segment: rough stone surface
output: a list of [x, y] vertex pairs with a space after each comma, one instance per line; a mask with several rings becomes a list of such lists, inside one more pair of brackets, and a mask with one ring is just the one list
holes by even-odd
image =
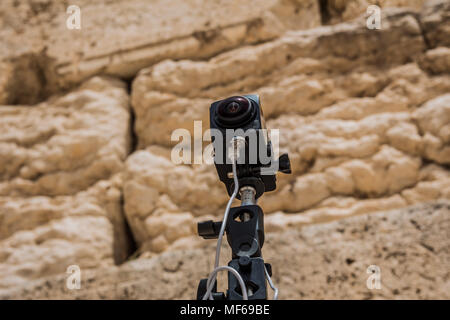
[[424, 35], [429, 46], [433, 48], [440, 46], [450, 46], [450, 16], [447, 14], [450, 10], [450, 1], [446, 0], [432, 0], [424, 3], [423, 9], [421, 10], [420, 17], [421, 24], [424, 31]]
[[61, 97], [55, 97], [47, 101], [31, 107], [25, 106], [0, 106], [0, 196], [63, 195], [67, 195], [86, 189], [98, 180], [107, 179], [113, 174], [121, 171], [123, 162], [130, 150], [129, 101], [125, 84], [117, 80], [96, 77], [83, 84], [80, 88]]
[[[156, 143], [164, 145], [174, 144], [170, 139], [172, 131], [177, 128], [188, 128], [192, 130], [193, 120], [202, 120], [207, 123], [208, 110], [207, 106], [218, 97], [222, 97], [238, 92], [257, 92], [261, 95], [265, 116], [270, 118], [280, 114], [290, 112], [306, 115], [311, 115], [347, 98], [373, 97], [387, 89], [394, 89], [403, 83], [398, 83], [397, 77], [418, 77], [417, 71], [413, 74], [405, 74], [400, 70], [390, 78], [386, 74], [389, 67], [409, 62], [420, 55], [425, 47], [419, 24], [412, 14], [404, 11], [392, 13], [381, 31], [374, 31], [367, 29], [363, 20], [352, 23], [294, 32], [289, 32], [277, 40], [256, 46], [242, 48], [224, 53], [205, 62], [200, 62], [187, 60], [177, 61], [167, 60], [148, 69], [142, 70], [133, 82], [132, 103], [136, 116], [136, 129], [140, 148]], [[437, 88], [438, 92], [448, 92], [448, 78]]]
[[[195, 164], [175, 164], [171, 160], [174, 145], [179, 143], [172, 131], [182, 128], [193, 134], [194, 120], [204, 121], [197, 140], [209, 126], [208, 111], [211, 102], [234, 94], [259, 93], [276, 153], [289, 152], [293, 174], [278, 176], [278, 188], [257, 201], [264, 208], [266, 233], [265, 258], [274, 263], [275, 279], [282, 288], [282, 298], [448, 298], [450, 163], [450, 0], [409, 1], [395, 0], [376, 1], [382, 9], [382, 29], [370, 31], [366, 26], [366, 8], [375, 1], [228, 0], [80, 1], [82, 30], [67, 30], [67, 1], [46, 0], [4, 1], [0, 3], [0, 242], [0, 298], [192, 298], [198, 281], [212, 268], [214, 242], [203, 241], [195, 233], [198, 220], [221, 219], [228, 197], [212, 165], [206, 164], [195, 154]], [[75, 292], [64, 289], [69, 265], [79, 265], [83, 271], [83, 289]], [[380, 292], [366, 289], [367, 267], [373, 263], [382, 267], [383, 288]], [[205, 160], [210, 160], [210, 149], [205, 149]], [[181, 142], [190, 146], [193, 138]]]
[[[449, 221], [450, 205], [448, 201], [350, 218], [330, 223], [291, 229], [282, 233], [269, 233], [263, 249], [265, 260], [272, 264], [274, 281], [280, 290], [280, 299], [449, 299], [450, 231]], [[133, 260], [119, 267], [111, 267], [82, 272], [81, 290], [68, 290], [65, 285], [66, 275], [45, 278], [20, 287], [0, 291], [0, 299], [45, 299], [49, 298], [72, 299], [194, 299], [199, 278], [206, 277], [212, 266], [214, 246], [210, 243], [202, 249], [196, 249], [168, 252], [153, 258]], [[368, 289], [367, 280], [371, 274], [366, 271], [371, 264], [380, 267], [381, 289]], [[226, 276], [219, 277], [219, 290], [226, 288]], [[228, 259], [229, 251], [224, 247], [222, 258], [224, 264]]]
[[[4, 0], [0, 7], [0, 38], [4, 39], [0, 56], [0, 60], [8, 64], [11, 71], [11, 78], [1, 103], [32, 103], [57, 90], [69, 87], [99, 73], [131, 78], [140, 69], [164, 59], [205, 58], [242, 45], [256, 43], [275, 38], [287, 30], [320, 26], [320, 19], [317, 0], [270, 0], [266, 1], [216, 0], [207, 1], [195, 0], [159, 0], [150, 2], [145, 0], [94, 1], [80, 0], [73, 3], [45, 0], [16, 1]], [[70, 15], [65, 12], [69, 4], [77, 4], [81, 10], [81, 29], [69, 30], [65, 24]], [[22, 95], [24, 91], [28, 93], [26, 98]]]
[[172, 146], [179, 142], [172, 138], [172, 132], [179, 128], [189, 129], [194, 138], [185, 142], [190, 143], [195, 139], [193, 125], [195, 120], [203, 120], [203, 131], [208, 128], [209, 104], [220, 97], [256, 92], [260, 94], [268, 128], [278, 130], [279, 152], [289, 152], [293, 174], [279, 177], [277, 191], [264, 194], [259, 202], [267, 216], [267, 230], [283, 228], [287, 225], [315, 223], [383, 209], [387, 210], [425, 201], [450, 197], [450, 176], [447, 169], [450, 159], [449, 131], [450, 79], [446, 62], [447, 46], [428, 50], [427, 40], [423, 36], [417, 14], [407, 10], [385, 10], [383, 29], [377, 31], [366, 29], [364, 18], [348, 23], [307, 30], [291, 31], [278, 39], [263, 44], [229, 51], [207, 61], [167, 60], [141, 71], [133, 82], [132, 104], [136, 117], [136, 131], [139, 150], [127, 158], [124, 187], [125, 213], [142, 251], [161, 252], [165, 250], [194, 245], [187, 238], [194, 234], [197, 221], [221, 216], [228, 197], [223, 186], [218, 180], [214, 167], [205, 164], [179, 166], [170, 162]]
[[117, 80], [102, 78], [93, 78], [74, 91], [35, 106], [0, 106], [0, 287], [8, 287], [47, 275], [64, 272], [69, 265], [74, 264], [86, 267], [95, 267], [122, 262], [128, 255], [128, 242], [121, 204], [121, 171], [124, 159], [128, 155], [130, 135], [129, 124], [129, 102], [124, 83]]
[[326, 0], [324, 5], [321, 6], [322, 16], [322, 21], [329, 24], [355, 19], [359, 16], [366, 13], [366, 17], [374, 12], [367, 13], [368, 7], [372, 5], [377, 5], [381, 10], [381, 14], [385, 8], [400, 7], [404, 7], [418, 11], [422, 8], [422, 5], [427, 2], [423, 0], [351, 0]]
[[450, 73], [450, 49], [447, 47], [439, 47], [431, 50], [428, 50], [420, 62], [421, 63], [421, 67], [431, 73], [437, 74], [442, 73]]

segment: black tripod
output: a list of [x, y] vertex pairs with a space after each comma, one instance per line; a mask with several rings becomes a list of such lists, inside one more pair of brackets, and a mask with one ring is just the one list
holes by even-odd
[[[257, 189], [263, 183], [258, 178], [253, 177], [239, 179], [241, 206], [231, 208], [228, 213], [228, 217], [225, 228], [227, 239], [232, 251], [232, 259], [228, 265], [237, 271], [241, 276], [245, 284], [249, 300], [263, 300], [267, 298], [266, 271], [269, 276], [272, 276], [271, 264], [265, 263], [262, 257], [261, 249], [264, 243], [264, 232], [263, 211], [256, 203]], [[221, 292], [217, 292], [217, 280], [215, 280], [214, 287], [212, 294], [214, 300], [242, 300], [243, 296], [242, 291], [237, 278], [229, 273], [228, 278], [228, 289], [226, 293]], [[210, 220], [198, 223], [198, 233], [205, 239], [214, 239], [218, 237], [222, 222], [214, 222]], [[202, 279], [199, 284], [197, 294], [197, 299], [202, 299], [207, 290], [207, 279]]]
[[[214, 161], [220, 180], [224, 183], [231, 198], [227, 205], [226, 214], [223, 222], [204, 221], [198, 224], [198, 234], [206, 239], [214, 239], [219, 238], [216, 253], [215, 269], [210, 276], [210, 281], [215, 281], [208, 286], [208, 279], [202, 279], [199, 284], [197, 294], [197, 299], [211, 297], [216, 300], [241, 300], [246, 297], [251, 300], [267, 299], [267, 290], [266, 277], [269, 281], [269, 285], [274, 288], [270, 278], [272, 274], [271, 265], [263, 262], [261, 250], [264, 242], [264, 226], [262, 209], [255, 202], [264, 192], [276, 190], [276, 172], [291, 173], [290, 162], [287, 154], [283, 154], [275, 162], [271, 141], [265, 128], [263, 116], [258, 95], [245, 95], [232, 97], [212, 103], [210, 109], [210, 118], [211, 136], [214, 146]], [[227, 266], [219, 267], [218, 262], [220, 251], [221, 237], [225, 231], [227, 240], [232, 250], [232, 259]], [[219, 270], [228, 270], [228, 289], [226, 293], [217, 292], [217, 283], [215, 275]], [[231, 202], [235, 196], [242, 201], [239, 207], [230, 208]], [[232, 164], [225, 163], [223, 159], [232, 159]], [[233, 150], [228, 150], [231, 145]], [[232, 135], [228, 135], [231, 129]]]

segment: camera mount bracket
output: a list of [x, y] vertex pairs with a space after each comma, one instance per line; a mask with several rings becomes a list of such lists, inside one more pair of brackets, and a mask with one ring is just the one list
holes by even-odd
[[[267, 299], [267, 290], [265, 268], [271, 276], [271, 265], [264, 262], [261, 251], [264, 241], [263, 211], [256, 203], [256, 197], [257, 191], [251, 186], [244, 184], [239, 190], [241, 197], [241, 206], [231, 208], [228, 214], [227, 224], [225, 228], [228, 243], [232, 251], [232, 260], [227, 264], [236, 270], [241, 276], [246, 286], [249, 300], [262, 300]], [[240, 286], [235, 276], [229, 274], [228, 279], [228, 289], [226, 294], [217, 291], [217, 282], [212, 293], [214, 299], [227, 300], [242, 300], [243, 298]], [[198, 223], [198, 231], [199, 235], [206, 239], [213, 239], [218, 237], [222, 222], [214, 222], [210, 220]], [[207, 279], [202, 279], [198, 287], [197, 295], [197, 299], [202, 299], [207, 290]]]

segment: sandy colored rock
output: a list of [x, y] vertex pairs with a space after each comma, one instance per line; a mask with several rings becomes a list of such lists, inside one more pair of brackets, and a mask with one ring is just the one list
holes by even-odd
[[130, 147], [129, 114], [129, 98], [124, 83], [118, 80], [96, 77], [83, 84], [80, 88], [65, 95], [57, 96], [36, 106], [0, 106], [0, 287], [11, 287], [41, 277], [65, 272], [68, 266], [73, 265], [88, 268], [110, 265], [124, 261], [130, 253], [130, 239], [121, 207], [122, 183], [120, 172]]
[[[449, 231], [448, 216], [450, 208], [448, 201], [344, 219], [335, 222], [304, 227], [300, 230], [295, 226], [280, 233], [268, 233], [263, 249], [265, 261], [272, 264], [274, 281], [280, 290], [280, 299], [448, 299]], [[119, 267], [102, 268], [83, 272], [81, 290], [68, 290], [65, 285], [66, 275], [49, 277], [35, 281], [23, 286], [0, 291], [0, 299], [46, 299], [50, 298], [71, 299], [194, 299], [199, 279], [204, 278], [212, 268], [214, 243], [203, 244], [203, 248], [167, 252], [150, 259], [141, 258], [127, 263]], [[379, 266], [381, 273], [381, 289], [367, 289], [368, 269], [371, 265]], [[225, 246], [221, 259], [225, 264], [229, 259], [229, 251]], [[226, 289], [225, 276], [221, 275], [219, 279], [219, 290]]]
[[[399, 208], [415, 203], [448, 197], [449, 176], [444, 166], [448, 163], [448, 143], [447, 94], [450, 90], [450, 78], [447, 72], [432, 72], [430, 65], [441, 66], [445, 49], [426, 50], [427, 42], [423, 37], [416, 12], [384, 9], [383, 27], [373, 39], [374, 31], [366, 28], [364, 18], [347, 23], [302, 31], [290, 31], [278, 39], [260, 45], [236, 49], [217, 56], [207, 61], [167, 60], [141, 71], [132, 84], [132, 106], [136, 115], [136, 129], [139, 150], [127, 159], [124, 196], [126, 213], [142, 251], [159, 252], [188, 244], [181, 241], [195, 235], [195, 223], [203, 218], [220, 217], [227, 200], [224, 186], [218, 181], [214, 167], [206, 165], [176, 166], [171, 163], [171, 146], [179, 142], [170, 135], [177, 128], [189, 129], [193, 137], [193, 121], [202, 120], [202, 131], [209, 127], [208, 114], [209, 103], [219, 98], [249, 92], [260, 94], [267, 125], [272, 131], [272, 140], [279, 138], [279, 153], [289, 152], [293, 174], [288, 176], [279, 175], [277, 191], [265, 194], [258, 202], [268, 216], [268, 229], [286, 227], [293, 221], [300, 224], [321, 222], [364, 213]], [[190, 226], [177, 233], [164, 223], [171, 215]], [[429, 176], [430, 168], [443, 174]]]
[[[320, 25], [319, 9], [316, 0], [300, 1], [284, 1], [280, 0], [258, 1], [239, 1], [158, 0], [150, 2], [143, 0], [121, 1], [77, 1], [76, 5], [81, 9], [80, 29], [67, 29], [67, 22], [71, 16], [66, 11], [70, 5], [59, 1], [51, 1], [33, 0], [16, 4], [13, 0], [2, 1], [0, 9], [0, 37], [4, 39], [0, 59], [9, 63], [16, 74], [11, 80], [8, 95], [0, 104], [23, 103], [33, 104], [40, 99], [63, 88], [69, 88], [94, 75], [105, 74], [128, 78], [133, 76], [141, 69], [164, 59], [205, 58], [241, 45], [257, 43], [275, 38], [287, 30], [308, 28]], [[19, 71], [26, 71], [25, 86], [18, 82], [22, 77]], [[32, 69], [26, 68], [30, 64], [34, 65]], [[25, 98], [24, 91], [28, 93]]]
[[54, 197], [38, 196], [25, 198], [19, 197], [0, 197], [0, 288], [14, 287], [42, 277], [66, 272], [67, 268], [72, 265], [76, 265], [82, 268], [95, 268], [123, 262], [129, 255], [130, 245], [120, 203], [121, 193], [119, 176], [111, 180], [99, 182], [87, 190], [71, 196], [58, 196]]
[[[354, 19], [363, 14], [369, 15], [367, 12], [368, 6], [375, 5], [381, 9], [381, 13], [383, 13], [384, 9], [395, 7], [405, 7], [413, 10], [420, 11], [423, 4], [427, 1], [423, 0], [379, 0], [375, 1], [369, 0], [331, 0], [323, 2], [326, 3], [321, 6], [322, 14], [322, 21], [325, 23], [331, 24]], [[383, 17], [380, 22], [383, 23]]]
[[217, 178], [215, 173], [210, 166], [201, 165], [195, 168], [182, 165], [175, 165], [167, 158], [155, 152], [141, 150], [134, 153], [127, 159], [123, 187], [125, 203], [125, 213], [136, 240], [142, 251], [147, 250], [155, 252], [161, 252], [167, 249], [173, 243], [180, 238], [194, 235], [196, 231], [196, 217], [215, 216], [222, 210], [228, 199], [227, 195]]
[[429, 158], [437, 162], [445, 164], [450, 163], [450, 94], [445, 94], [447, 95], [440, 96], [428, 102], [421, 108], [414, 112], [413, 117], [417, 121], [419, 129], [424, 136], [425, 144], [424, 149]]
[[[208, 109], [211, 102], [228, 96], [255, 93], [259, 94], [276, 153], [289, 152], [293, 175], [278, 175], [278, 189], [257, 200], [265, 212], [266, 241], [263, 256], [274, 265], [275, 280], [281, 288], [281, 298], [389, 299], [394, 298], [448, 298], [448, 220], [450, 192], [450, 149], [449, 0], [421, 1], [384, 0], [375, 2], [382, 8], [382, 29], [368, 30], [366, 9], [373, 1], [270, 0], [266, 1], [179, 0], [77, 1], [81, 9], [81, 30], [66, 29], [67, 3], [52, 0], [2, 1], [0, 8], [0, 256], [0, 298], [100, 298], [119, 299], [193, 298], [198, 281], [212, 269], [214, 241], [205, 241], [196, 235], [196, 223], [205, 219], [221, 220], [228, 196], [211, 163], [179, 164], [172, 161], [177, 138], [171, 134], [176, 128], [192, 134], [194, 121], [203, 120], [200, 134], [209, 127]], [[82, 267], [82, 290], [70, 292], [66, 287], [67, 269], [71, 264]], [[367, 266], [374, 264], [381, 266], [383, 290], [367, 290]], [[228, 262], [228, 249], [224, 249], [223, 263]], [[191, 138], [182, 142], [190, 146]]]
[[0, 106], [0, 196], [62, 195], [72, 194], [85, 189], [100, 179], [107, 179], [122, 169], [123, 162], [130, 149], [129, 106], [128, 96], [124, 83], [117, 80], [96, 77], [90, 80], [74, 91], [60, 97], [56, 97], [35, 106]]
[[[264, 194], [259, 202], [267, 216], [265, 223], [268, 231], [272, 231], [272, 224], [287, 227], [291, 220], [299, 221], [303, 224], [317, 223], [370, 212], [400, 208], [412, 204], [450, 197], [450, 176], [447, 170], [438, 165], [423, 166], [420, 157], [408, 155], [388, 145], [381, 145], [380, 150], [367, 159], [357, 160], [341, 158], [336, 164], [325, 167], [318, 172], [314, 168], [307, 174], [279, 179], [278, 191]], [[161, 252], [169, 249], [190, 247], [191, 243], [181, 241], [195, 236], [197, 222], [209, 219], [221, 219], [227, 199], [225, 188], [215, 177], [216, 173], [214, 167], [204, 165], [192, 168], [186, 166], [178, 167], [172, 164], [169, 159], [154, 154], [150, 151], [139, 151], [128, 158], [124, 186], [125, 212], [141, 251]]]
[[[393, 76], [385, 75], [389, 67], [404, 63], [421, 54], [425, 47], [418, 23], [409, 12], [396, 12], [390, 15], [385, 27], [375, 35], [362, 21], [289, 33], [277, 40], [253, 47], [246, 47], [227, 52], [204, 62], [196, 62], [187, 60], [177, 61], [167, 60], [148, 69], [142, 70], [133, 82], [132, 105], [136, 115], [136, 129], [140, 149], [150, 144], [174, 145], [170, 140], [171, 132], [178, 128], [192, 129], [194, 119], [207, 123], [208, 107], [214, 99], [242, 92], [257, 92], [261, 97], [266, 117], [271, 117], [290, 112], [304, 115], [313, 114], [334, 103], [350, 98], [374, 96], [391, 82], [393, 86], [401, 82]], [[402, 21], [411, 19], [414, 27], [411, 31]], [[440, 86], [447, 89], [448, 80]], [[363, 73], [362, 65], [367, 71]], [[402, 78], [412, 76], [405, 74]], [[381, 46], [386, 49], [378, 50]], [[356, 86], [353, 82], [358, 79]]]
[[432, 73], [450, 73], [450, 49], [447, 47], [440, 47], [430, 50], [428, 50], [424, 56], [421, 61], [421, 67], [427, 70]]
[[431, 0], [425, 2], [422, 9], [420, 13], [420, 19], [422, 27], [424, 31], [425, 38], [427, 39], [428, 44], [431, 48], [435, 48], [441, 46], [450, 46], [450, 18], [448, 14], [450, 10], [450, 2], [447, 0]]

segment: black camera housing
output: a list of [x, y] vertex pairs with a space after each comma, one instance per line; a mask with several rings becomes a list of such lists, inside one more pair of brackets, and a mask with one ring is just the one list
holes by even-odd
[[[237, 135], [245, 138], [245, 163], [237, 163], [237, 172], [239, 180], [239, 187], [249, 185], [255, 188], [257, 197], [268, 191], [273, 191], [276, 187], [276, 171], [271, 174], [261, 174], [261, 169], [270, 167], [273, 160], [273, 155], [272, 144], [266, 131], [260, 129], [266, 129], [262, 110], [261, 108], [259, 95], [251, 95], [235, 96], [212, 103], [210, 109], [210, 128], [219, 130], [223, 138], [221, 142], [212, 135], [212, 140], [214, 148], [214, 161], [220, 179], [225, 185], [230, 196], [232, 194], [234, 187], [233, 177], [228, 175], [232, 172], [232, 165], [230, 160], [227, 161], [229, 152], [233, 150], [230, 142], [232, 137], [226, 135], [226, 129], [239, 130], [242, 134]], [[250, 143], [255, 144], [252, 148], [252, 152], [257, 151], [257, 160], [250, 164]], [[270, 163], [264, 163], [260, 157], [260, 151], [264, 153], [271, 158]], [[256, 133], [256, 140], [250, 140], [248, 135], [244, 134], [253, 131]], [[253, 160], [256, 155], [252, 154]], [[236, 198], [240, 199], [239, 193]]]

